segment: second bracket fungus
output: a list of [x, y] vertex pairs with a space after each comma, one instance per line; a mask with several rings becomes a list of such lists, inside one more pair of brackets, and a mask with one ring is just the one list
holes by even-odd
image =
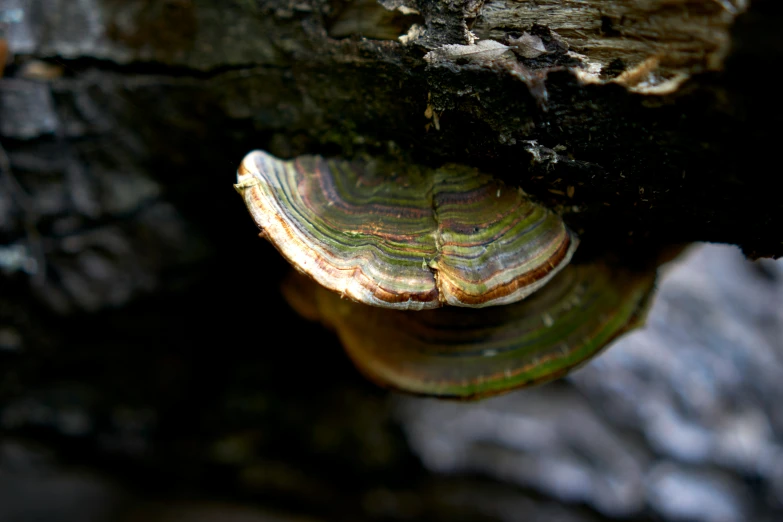
[[342, 299], [299, 274], [284, 281], [283, 293], [293, 308], [307, 319], [320, 321], [335, 330], [347, 352], [358, 368], [378, 384], [414, 394], [465, 399], [477, 399], [544, 382], [560, 377], [591, 359], [619, 335], [641, 324], [654, 286], [656, 271], [654, 267], [637, 271], [600, 262], [567, 266], [546, 287], [527, 299], [507, 306], [477, 310], [461, 308], [445, 308], [414, 313], [366, 306]]
[[476, 308], [517, 302], [544, 286], [568, 263], [579, 241], [559, 216], [533, 201], [522, 192], [472, 168], [450, 165], [435, 169], [407, 165], [401, 172], [374, 162], [360, 163], [303, 156], [286, 162], [260, 150], [248, 153], [238, 170], [236, 187], [262, 232], [293, 266], [330, 290], [361, 303], [387, 308], [418, 310], [450, 305]]

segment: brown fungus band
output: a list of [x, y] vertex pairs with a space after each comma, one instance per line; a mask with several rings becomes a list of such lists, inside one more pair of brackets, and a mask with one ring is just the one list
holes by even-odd
[[570, 264], [541, 290], [525, 300], [505, 306], [476, 310], [449, 307], [413, 313], [367, 306], [343, 299], [303, 276], [294, 273], [283, 285], [284, 296], [296, 311], [310, 320], [318, 320], [335, 330], [348, 354], [360, 370], [372, 380], [383, 386], [414, 394], [465, 399], [475, 399], [498, 394], [558, 378], [591, 359], [618, 336], [642, 323], [655, 283], [656, 269], [634, 271], [598, 262], [584, 265]]
[[302, 156], [286, 162], [259, 150], [246, 155], [238, 171], [236, 187], [263, 233], [292, 265], [325, 287], [358, 302], [386, 308], [417, 310], [435, 308], [445, 305], [476, 307], [513, 303], [540, 289], [568, 263], [579, 241], [558, 215], [530, 200], [520, 189], [508, 187], [494, 178], [467, 167], [449, 165], [435, 170], [411, 166], [396, 170], [378, 163], [328, 160], [318, 156]]

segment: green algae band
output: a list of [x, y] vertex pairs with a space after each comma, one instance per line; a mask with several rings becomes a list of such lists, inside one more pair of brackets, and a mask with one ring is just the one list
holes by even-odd
[[297, 312], [311, 320], [319, 320], [336, 331], [346, 351], [359, 369], [378, 384], [414, 394], [465, 399], [476, 399], [540, 383], [560, 377], [592, 358], [619, 335], [641, 324], [654, 287], [655, 271], [634, 272], [598, 263], [587, 265], [569, 265], [546, 286], [528, 299], [506, 306], [476, 310], [449, 307], [413, 313], [369, 307], [343, 299], [298, 274], [284, 282], [283, 291], [287, 300]]
[[358, 302], [388, 308], [418, 310], [450, 305], [472, 307], [506, 304], [523, 299], [546, 284], [570, 259], [578, 242], [559, 216], [530, 200], [521, 190], [508, 187], [491, 177], [466, 167], [448, 166], [433, 170], [412, 166], [396, 168], [372, 162], [360, 163], [324, 159], [318, 156], [303, 156], [284, 162], [260, 150], [249, 153], [238, 170], [236, 187], [263, 233], [293, 266], [325, 287]]

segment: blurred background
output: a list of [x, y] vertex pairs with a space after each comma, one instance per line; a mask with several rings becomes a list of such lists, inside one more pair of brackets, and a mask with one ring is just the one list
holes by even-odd
[[[274, 272], [260, 276], [247, 267], [264, 262], [286, 273], [269, 246], [253, 237], [252, 227], [237, 226], [247, 233], [193, 263], [190, 285], [66, 316], [53, 312], [44, 298], [31, 294], [41, 261], [4, 246], [1, 347], [2, 379], [0, 410], [0, 521], [108, 521], [471, 520], [502, 521], [695, 520], [701, 521], [778, 520], [783, 512], [783, 261], [748, 262], [734, 246], [696, 245], [665, 268], [646, 328], [627, 335], [592, 363], [563, 380], [478, 403], [462, 403], [405, 397], [375, 388], [353, 369], [330, 332], [293, 316], [276, 293]], [[122, 292], [125, 276], [100, 271], [106, 253], [87, 253], [98, 265], [76, 258], [71, 290], [96, 298]], [[259, 295], [257, 307], [232, 307], [232, 298], [245, 294]], [[112, 241], [133, 243], [118, 231], [103, 231]], [[48, 279], [38, 292], [65, 292]]]
[[[257, 237], [257, 230], [231, 185], [238, 162], [251, 148], [264, 147], [285, 156], [309, 149], [307, 114], [285, 99], [265, 98], [265, 87], [286, 91], [286, 77], [270, 87], [267, 72], [183, 70], [203, 65], [176, 45], [154, 56], [143, 41], [130, 40], [121, 16], [111, 46], [95, 34], [103, 22], [91, 2], [66, 3], [0, 0], [0, 63], [8, 63], [0, 82], [0, 522], [420, 521], [778, 521], [783, 512], [783, 261], [747, 261], [735, 246], [699, 244], [662, 269], [659, 290], [645, 328], [627, 335], [592, 363], [563, 380], [478, 403], [458, 403], [405, 397], [372, 386], [355, 371], [331, 332], [298, 318], [284, 303], [277, 287], [289, 268], [272, 247]], [[191, 3], [183, 0], [141, 19], [152, 34], [158, 18]], [[135, 64], [138, 57], [159, 59], [174, 69]]]

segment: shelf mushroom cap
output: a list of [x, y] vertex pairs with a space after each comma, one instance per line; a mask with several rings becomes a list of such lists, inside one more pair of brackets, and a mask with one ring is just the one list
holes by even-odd
[[306, 274], [325, 287], [355, 301], [379, 307], [410, 310], [428, 309], [448, 305], [477, 308], [515, 302], [538, 290], [567, 265], [579, 241], [556, 214], [534, 202], [520, 189], [508, 187], [494, 178], [467, 167], [450, 165], [433, 170], [411, 165], [399, 170], [373, 162], [362, 163], [325, 159], [319, 156], [302, 156], [290, 161], [281, 160], [259, 149], [247, 155], [238, 169], [236, 188], [263, 234], [296, 269]]
[[291, 306], [306, 319], [318, 320], [335, 330], [349, 356], [361, 372], [380, 385], [413, 394], [460, 399], [478, 399], [541, 383], [561, 377], [590, 360], [621, 334], [642, 324], [655, 286], [656, 269], [634, 271], [598, 262], [592, 264], [567, 266], [545, 287], [528, 299], [502, 307], [475, 310], [449, 307], [415, 313], [366, 306], [343, 299], [299, 274], [293, 274], [283, 283], [283, 294]]

